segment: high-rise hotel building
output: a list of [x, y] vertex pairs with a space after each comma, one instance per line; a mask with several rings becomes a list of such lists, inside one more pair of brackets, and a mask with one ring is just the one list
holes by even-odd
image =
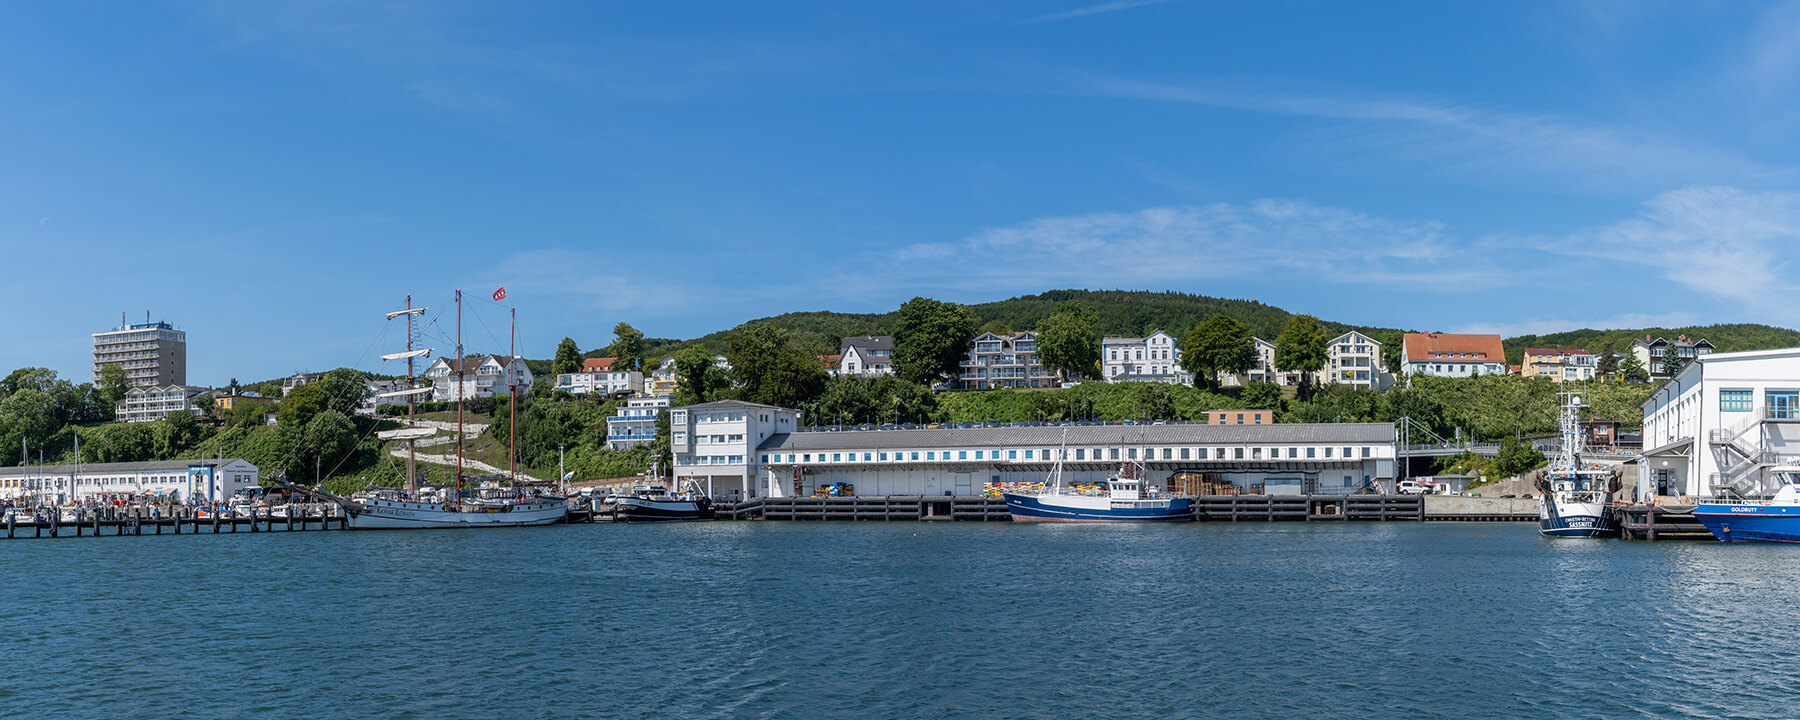
[[132, 386], [161, 387], [186, 384], [186, 332], [176, 330], [168, 322], [147, 322], [124, 326], [118, 329], [93, 334], [94, 382], [99, 385], [102, 367], [111, 364], [120, 364]]

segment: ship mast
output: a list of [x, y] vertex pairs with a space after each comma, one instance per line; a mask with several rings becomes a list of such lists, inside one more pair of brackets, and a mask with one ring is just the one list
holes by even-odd
[[518, 497], [516, 477], [516, 401], [518, 389], [516, 367], [517, 358], [516, 349], [516, 308], [511, 308], [511, 329], [509, 339], [509, 356], [507, 365], [509, 385], [509, 440], [508, 444], [509, 476], [510, 489], [514, 497]]
[[[407, 358], [407, 383], [405, 389], [409, 391], [414, 390], [414, 359], [410, 354], [413, 349], [413, 317], [410, 292], [406, 297], [407, 337], [406, 349], [409, 354]], [[407, 474], [407, 490], [409, 499], [416, 497], [418, 489], [417, 484], [415, 449], [416, 441], [408, 439]], [[408, 394], [407, 427], [416, 427], [415, 408], [415, 395]]]
[[454, 472], [456, 497], [460, 500], [462, 488], [462, 473], [464, 465], [464, 449], [463, 445], [464, 429], [463, 400], [464, 390], [465, 362], [462, 335], [462, 291], [456, 290], [455, 297], [457, 308], [456, 372], [457, 382], [457, 464]]

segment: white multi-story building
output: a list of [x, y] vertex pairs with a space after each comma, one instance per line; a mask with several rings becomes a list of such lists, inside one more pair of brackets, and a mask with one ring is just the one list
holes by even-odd
[[[434, 389], [433, 399], [442, 402], [509, 395], [511, 387], [518, 386], [521, 395], [529, 394], [534, 377], [522, 357], [508, 358], [504, 356], [489, 355], [463, 359], [439, 358], [425, 371], [424, 376], [432, 381]], [[459, 377], [461, 384], [460, 396], [458, 390]]]
[[1023, 388], [1055, 387], [1057, 383], [1055, 374], [1045, 369], [1037, 357], [1037, 332], [1023, 331], [1006, 334], [983, 333], [972, 340], [968, 358], [960, 362], [958, 381], [961, 387], [971, 389]]
[[1159, 331], [1142, 338], [1106, 337], [1101, 342], [1101, 359], [1102, 379], [1108, 382], [1154, 382], [1191, 383], [1191, 376], [1182, 369], [1180, 363], [1182, 353], [1173, 337]]
[[1777, 465], [1800, 464], [1800, 348], [1699, 355], [1643, 402], [1643, 456], [1639, 463], [1638, 492], [1640, 499], [1650, 494], [1695, 496], [1766, 495], [1776, 489], [1767, 471]]
[[892, 363], [893, 338], [889, 336], [863, 336], [843, 339], [840, 349], [838, 363], [834, 374], [838, 376], [868, 378], [894, 374]]
[[617, 358], [586, 358], [579, 373], [565, 373], [557, 375], [554, 388], [578, 395], [595, 393], [606, 394], [637, 394], [644, 385], [644, 374], [640, 371], [613, 367]]
[[615, 416], [607, 419], [607, 445], [609, 449], [620, 450], [650, 442], [656, 438], [656, 418], [670, 407], [670, 397], [631, 398], [624, 406], [616, 408]]
[[1102, 482], [1126, 461], [1140, 462], [1148, 484], [1165, 487], [1177, 475], [1214, 475], [1241, 488], [1275, 494], [1348, 494], [1382, 486], [1395, 477], [1395, 429], [1392, 423], [1342, 424], [1188, 424], [1141, 426], [1122, 442], [1116, 427], [1009, 427], [948, 430], [894, 430], [796, 433], [773, 436], [755, 450], [763, 469], [763, 493], [772, 496], [805, 496], [830, 483], [850, 483], [858, 495], [977, 495], [990, 482], [1040, 482], [1066, 444], [1063, 482]]
[[1483, 375], [1503, 375], [1508, 371], [1500, 335], [1428, 333], [1406, 333], [1403, 340], [1403, 370], [1406, 374], [1447, 377], [1469, 377]]
[[221, 460], [185, 460], [69, 465], [33, 466], [0, 468], [0, 497], [18, 500], [27, 499], [49, 503], [83, 502], [93, 500], [166, 498], [186, 502], [227, 500], [240, 490], [257, 486], [258, 467], [242, 459], [232, 458]]
[[318, 382], [323, 378], [323, 374], [315, 373], [298, 373], [283, 380], [282, 389], [282, 396], [286, 397], [291, 394], [294, 389], [304, 385]]
[[94, 383], [97, 387], [101, 381], [101, 371], [107, 365], [118, 365], [123, 369], [130, 384], [141, 387], [163, 387], [186, 384], [186, 334], [166, 322], [148, 322], [140, 324], [122, 325], [118, 329], [92, 334]]
[[1256, 354], [1256, 363], [1244, 373], [1228, 373], [1222, 370], [1218, 374], [1218, 380], [1221, 386], [1244, 386], [1254, 382], [1279, 382], [1274, 364], [1275, 345], [1262, 339], [1253, 337], [1252, 341]]
[[677, 488], [692, 480], [710, 497], [757, 497], [761, 467], [755, 450], [772, 436], [794, 433], [799, 427], [801, 411], [734, 400], [726, 400], [671, 409], [671, 442], [675, 466], [673, 470]]
[[188, 412], [197, 416], [202, 415], [193, 402], [200, 396], [213, 391], [207, 388], [176, 385], [159, 387], [131, 387], [115, 408], [115, 421], [128, 423], [151, 422], [164, 419], [177, 412]]
[[[375, 416], [382, 405], [406, 406], [407, 398], [403, 396], [380, 397], [383, 395], [413, 389], [404, 377], [388, 380], [371, 379], [364, 382], [364, 393], [354, 412], [360, 415]], [[419, 393], [420, 397], [414, 398], [422, 400], [423, 393]]]
[[1359, 332], [1349, 331], [1331, 340], [1327, 347], [1327, 365], [1318, 378], [1320, 384], [1335, 384], [1383, 390], [1392, 385], [1392, 376], [1385, 367], [1381, 357], [1382, 343]]

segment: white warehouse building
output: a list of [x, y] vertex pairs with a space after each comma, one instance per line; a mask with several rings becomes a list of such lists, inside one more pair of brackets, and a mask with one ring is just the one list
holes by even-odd
[[1800, 348], [1698, 355], [1643, 403], [1643, 434], [1645, 451], [1640, 461], [1637, 494], [1639, 500], [1650, 495], [1707, 497], [1768, 495], [1776, 490], [1767, 470], [1778, 465], [1800, 464]]
[[771, 437], [757, 449], [756, 461], [763, 467], [761, 492], [770, 496], [808, 495], [825, 484], [850, 483], [858, 495], [977, 495], [987, 483], [1044, 481], [1067, 432], [1064, 482], [1102, 482], [1126, 460], [1141, 462], [1150, 484], [1167, 487], [1171, 477], [1185, 473], [1208, 474], [1247, 490], [1259, 485], [1267, 494], [1347, 494], [1394, 479], [1395, 429], [1391, 423], [1341, 424], [1206, 425], [1031, 427], [790, 433]]
[[181, 460], [69, 465], [29, 466], [0, 468], [0, 496], [9, 499], [27, 499], [58, 504], [130, 497], [142, 499], [164, 498], [188, 502], [228, 500], [240, 490], [258, 486], [258, 467], [242, 459], [230, 458], [222, 460]]

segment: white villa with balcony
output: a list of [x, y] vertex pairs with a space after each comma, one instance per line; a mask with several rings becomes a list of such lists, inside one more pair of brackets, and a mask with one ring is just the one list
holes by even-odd
[[656, 423], [658, 415], [669, 408], [671, 400], [667, 396], [642, 398], [632, 398], [623, 406], [616, 409], [615, 416], [607, 419], [607, 448], [613, 450], [622, 450], [637, 445], [649, 443], [656, 438]]
[[1101, 362], [1102, 378], [1107, 382], [1161, 382], [1187, 384], [1191, 382], [1191, 374], [1185, 372], [1180, 365], [1182, 353], [1173, 337], [1159, 331], [1142, 338], [1106, 337], [1101, 342]]
[[[519, 386], [521, 394], [529, 394], [534, 377], [522, 357], [508, 358], [504, 356], [487, 355], [462, 359], [439, 358], [425, 371], [424, 376], [433, 382], [433, 400], [441, 402], [508, 395], [512, 386]], [[460, 368], [461, 392], [457, 391]]]
[[870, 378], [894, 374], [892, 363], [893, 338], [889, 336], [862, 336], [846, 338], [841, 343], [838, 365], [834, 370], [834, 376], [845, 377]]
[[1643, 442], [1645, 451], [1639, 463], [1638, 498], [1651, 495], [1709, 497], [1732, 496], [1766, 496], [1776, 490], [1768, 469], [1779, 465], [1800, 464], [1800, 347], [1771, 350], [1700, 354], [1643, 402]]
[[960, 362], [959, 383], [961, 387], [971, 389], [1023, 388], [1056, 387], [1057, 376], [1043, 367], [1037, 357], [1037, 332], [1024, 331], [1007, 334], [984, 333], [972, 340], [968, 358]]
[[115, 407], [115, 420], [126, 423], [151, 422], [164, 419], [177, 412], [189, 412], [196, 416], [200, 414], [194, 402], [199, 396], [213, 391], [207, 388], [178, 385], [162, 386], [134, 386], [127, 391], [124, 397]]
[[1393, 377], [1384, 366], [1381, 355], [1382, 343], [1356, 331], [1349, 331], [1331, 340], [1327, 347], [1328, 358], [1326, 367], [1321, 371], [1319, 378], [1320, 384], [1336, 384], [1380, 390], [1384, 390], [1393, 384]]

